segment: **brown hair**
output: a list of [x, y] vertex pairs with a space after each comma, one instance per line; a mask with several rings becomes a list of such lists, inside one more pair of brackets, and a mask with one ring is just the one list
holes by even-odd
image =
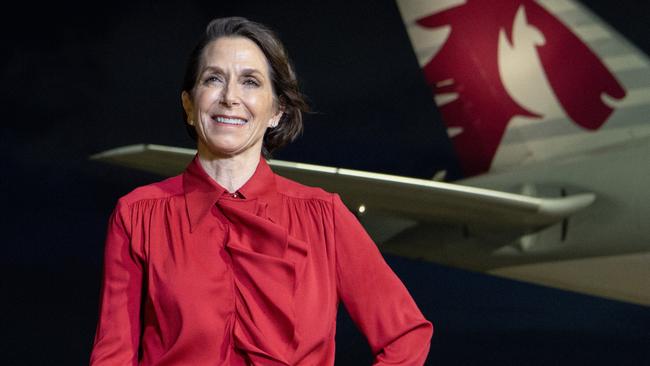
[[[301, 134], [303, 129], [302, 113], [310, 110], [299, 88], [297, 79], [287, 52], [274, 31], [261, 24], [242, 17], [226, 17], [213, 19], [207, 26], [204, 33], [191, 53], [189, 57], [182, 86], [182, 90], [193, 96], [192, 92], [198, 79], [203, 51], [209, 43], [223, 37], [244, 37], [254, 42], [263, 52], [269, 65], [269, 70], [273, 91], [283, 112], [282, 117], [276, 127], [267, 129], [263, 141], [262, 152], [265, 158], [269, 158], [272, 152], [276, 149], [284, 146]], [[193, 126], [185, 123], [187, 131], [194, 141], [197, 141], [197, 135]], [[183, 108], [184, 123], [187, 119], [187, 116]]]

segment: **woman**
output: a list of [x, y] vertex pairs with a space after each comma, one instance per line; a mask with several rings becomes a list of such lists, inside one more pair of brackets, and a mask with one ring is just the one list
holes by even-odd
[[362, 227], [336, 194], [304, 186], [274, 174], [264, 159], [270, 152], [294, 139], [302, 131], [302, 113], [306, 108], [284, 48], [272, 32], [259, 24], [239, 17], [212, 20], [190, 58], [181, 97], [188, 130], [197, 142], [198, 152], [182, 175], [139, 188], [119, 199], [110, 220], [106, 244], [99, 319], [90, 365], [333, 365], [336, 312], [340, 299], [370, 343], [377, 364], [406, 365], [424, 364], [433, 327], [422, 315], [399, 279], [394, 275]]

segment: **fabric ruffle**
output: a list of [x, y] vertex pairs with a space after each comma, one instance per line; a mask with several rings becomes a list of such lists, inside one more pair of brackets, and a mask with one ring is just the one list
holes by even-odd
[[238, 201], [222, 200], [218, 202], [220, 209], [229, 222], [225, 245], [231, 257], [235, 283], [236, 317], [233, 334], [236, 348], [243, 353], [251, 365], [289, 365], [299, 344], [299, 336], [296, 331], [295, 294], [308, 253], [308, 244], [289, 235], [285, 228], [274, 223], [266, 217], [266, 205], [260, 204], [255, 200], [246, 200]]

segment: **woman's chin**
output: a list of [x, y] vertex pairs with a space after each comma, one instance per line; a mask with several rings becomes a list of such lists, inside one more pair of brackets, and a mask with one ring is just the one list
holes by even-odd
[[210, 143], [203, 146], [199, 146], [199, 153], [215, 157], [233, 157], [242, 154], [246, 152], [250, 152], [250, 150], [256, 148], [253, 146], [246, 146], [245, 144], [235, 143], [226, 143], [223, 141], [216, 143]]

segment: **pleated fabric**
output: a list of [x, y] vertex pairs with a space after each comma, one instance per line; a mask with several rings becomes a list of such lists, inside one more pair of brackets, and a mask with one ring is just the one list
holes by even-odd
[[98, 322], [90, 365], [334, 365], [336, 315], [339, 301], [343, 301], [353, 319], [367, 338], [377, 364], [422, 365], [427, 356], [433, 326], [422, 315], [407, 290], [386, 264], [373, 242], [337, 195], [300, 184], [275, 175], [262, 157], [253, 177], [237, 192], [237, 199], [206, 174], [196, 156], [182, 175], [139, 188], [120, 198], [109, 221], [104, 256], [104, 268]]

